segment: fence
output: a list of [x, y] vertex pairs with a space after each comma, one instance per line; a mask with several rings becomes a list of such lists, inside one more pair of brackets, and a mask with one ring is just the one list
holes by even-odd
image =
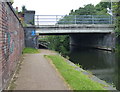
[[22, 53], [22, 49], [24, 48], [24, 30], [17, 16], [14, 11], [14, 10], [11, 5], [11, 3], [1, 2], [0, 3], [0, 83], [3, 83], [1, 84], [0, 85], [0, 90], [3, 90], [7, 85], [11, 77], [11, 76], [15, 70], [16, 68], [16, 66], [19, 60]]
[[114, 21], [112, 16], [108, 15], [36, 15], [35, 18], [35, 25], [48, 25], [63, 24], [112, 24], [113, 22]]

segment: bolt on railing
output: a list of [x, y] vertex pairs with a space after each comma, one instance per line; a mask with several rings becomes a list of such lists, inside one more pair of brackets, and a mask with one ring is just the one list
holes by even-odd
[[36, 15], [35, 18], [35, 24], [38, 25], [49, 25], [64, 24], [112, 24], [113, 22], [113, 18], [109, 15]]

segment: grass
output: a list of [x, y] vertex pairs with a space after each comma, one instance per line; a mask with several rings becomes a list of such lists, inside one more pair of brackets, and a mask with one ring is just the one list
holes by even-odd
[[37, 49], [31, 48], [24, 48], [23, 50], [23, 54], [27, 53], [32, 54], [41, 52]]
[[70, 65], [66, 62], [65, 61], [61, 56], [55, 55], [45, 55], [45, 57], [51, 59], [53, 63], [58, 70], [61, 74], [65, 80], [70, 86], [73, 90], [85, 90], [89, 91], [87, 90], [92, 90], [92, 92], [96, 92], [96, 90], [103, 90], [100, 92], [104, 92], [102, 91], [106, 89], [102, 88], [105, 86], [103, 85], [102, 85], [99, 83], [92, 80], [86, 75], [85, 76], [82, 72], [75, 70], [75, 67]]

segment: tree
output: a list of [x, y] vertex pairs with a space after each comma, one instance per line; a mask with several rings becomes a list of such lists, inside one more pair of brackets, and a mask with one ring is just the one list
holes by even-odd
[[120, 36], [120, 1], [115, 3], [114, 4], [113, 9], [114, 9], [113, 13], [114, 11], [114, 15], [116, 18], [116, 33], [117, 37]]
[[107, 12], [107, 8], [110, 8], [111, 10], [111, 6], [110, 2], [101, 2], [95, 6], [96, 10], [96, 14], [99, 15], [108, 15]]
[[113, 5], [113, 9], [115, 10], [113, 10], [116, 22], [115, 20], [115, 28], [116, 36], [118, 40], [117, 47], [116, 49], [120, 56], [120, 0], [119, 2], [115, 2]]
[[57, 51], [63, 55], [63, 56], [67, 56], [69, 52], [69, 36], [63, 35], [65, 36], [59, 36], [55, 35], [57, 36], [48, 36], [46, 41], [48, 41], [50, 43], [48, 47], [50, 47], [48, 48], [56, 51]]
[[22, 12], [23, 14], [26, 10], [27, 12], [26, 6], [24, 4], [22, 7]]
[[[90, 15], [107, 15], [105, 16], [104, 17], [105, 19], [106, 17], [106, 20], [102, 19], [103, 17], [103, 16], [95, 16], [96, 20], [98, 18], [96, 17], [100, 18], [96, 21], [98, 21], [98, 23], [107, 23], [105, 24], [109, 23], [109, 16], [110, 16], [107, 12], [107, 8], [110, 8], [111, 7], [110, 4], [111, 6], [110, 2], [101, 2], [95, 6], [91, 4], [88, 4], [83, 7], [79, 7], [79, 9], [74, 10], [76, 11], [72, 10], [70, 11], [69, 15], [67, 15], [63, 18], [60, 20], [59, 20], [58, 24], [81, 24], [85, 23], [88, 24], [92, 23], [92, 20], [89, 19], [92, 19], [92, 16], [89, 16]], [[88, 16], [79, 16], [81, 15], [88, 15]], [[83, 19], [86, 18], [86, 20]]]
[[94, 6], [95, 5], [89, 4], [85, 6], [84, 9], [86, 12], [83, 14], [88, 15], [95, 15], [96, 14], [96, 10]]
[[[96, 11], [94, 5], [90, 4], [84, 6], [84, 7], [81, 7], [78, 9], [74, 11], [74, 13], [72, 13], [72, 14], [74, 14], [74, 15], [94, 15]], [[71, 14], [71, 13], [70, 14]]]

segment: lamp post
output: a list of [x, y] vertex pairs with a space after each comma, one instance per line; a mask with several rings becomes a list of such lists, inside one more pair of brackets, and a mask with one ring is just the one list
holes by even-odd
[[111, 3], [111, 25], [112, 23], [112, 15], [113, 17], [112, 8], [112, 0], [110, 1]]
[[111, 14], [112, 12], [112, 0], [111, 1]]

